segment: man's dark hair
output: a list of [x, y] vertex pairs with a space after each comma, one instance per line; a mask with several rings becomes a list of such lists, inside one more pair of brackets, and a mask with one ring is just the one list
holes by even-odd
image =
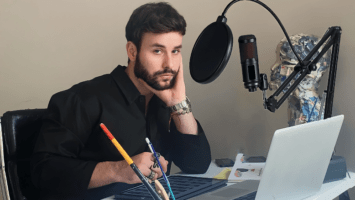
[[161, 2], [157, 3], [151, 3], [145, 4], [141, 6], [134, 10], [126, 26], [126, 37], [127, 41], [132, 41], [136, 46], [139, 53], [141, 44], [141, 40], [144, 33], [150, 32], [155, 33], [159, 33], [178, 32], [183, 35], [185, 35], [186, 27], [186, 23], [184, 19], [172, 6], [165, 2]]

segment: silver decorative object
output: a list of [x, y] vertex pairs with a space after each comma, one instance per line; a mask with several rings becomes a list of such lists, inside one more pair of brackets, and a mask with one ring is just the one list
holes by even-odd
[[[320, 81], [322, 76], [330, 64], [331, 56], [331, 50], [329, 49], [319, 61], [316, 65], [318, 70], [313, 71], [304, 78], [288, 98], [288, 122], [289, 126], [301, 124], [317, 120], [322, 118], [319, 113], [321, 107], [322, 97], [317, 93]], [[291, 73], [293, 72], [294, 68], [298, 62], [296, 57], [285, 37], [277, 46], [276, 51], [276, 55], [277, 59], [275, 63], [271, 68], [271, 80], [269, 84], [270, 90], [276, 90]], [[300, 57], [303, 60], [318, 42], [320, 38], [314, 35], [299, 34], [289, 37], [292, 43], [296, 52]], [[322, 51], [322, 46], [317, 53], [311, 58], [313, 59]], [[298, 76], [296, 76], [289, 86], [291, 85]], [[289, 87], [286, 87], [283, 92], [286, 92]]]

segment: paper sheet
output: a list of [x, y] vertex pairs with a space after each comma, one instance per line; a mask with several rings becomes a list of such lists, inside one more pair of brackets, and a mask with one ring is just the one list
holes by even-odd
[[[234, 165], [229, 175], [228, 180], [230, 182], [234, 181], [249, 180], [260, 180], [261, 178], [263, 169], [265, 165], [265, 163], [243, 163], [243, 154], [238, 154]], [[241, 170], [236, 170], [238, 169], [242, 169], [246, 170], [244, 172]]]

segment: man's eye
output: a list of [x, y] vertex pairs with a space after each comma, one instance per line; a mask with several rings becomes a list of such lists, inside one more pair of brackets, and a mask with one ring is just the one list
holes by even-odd
[[173, 50], [173, 53], [176, 54], [180, 52], [180, 50]]
[[161, 52], [161, 50], [154, 50], [154, 53], [160, 54]]

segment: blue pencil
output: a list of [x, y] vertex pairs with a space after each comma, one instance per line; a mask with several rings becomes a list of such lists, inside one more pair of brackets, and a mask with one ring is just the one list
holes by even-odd
[[171, 194], [172, 194], [172, 198], [175, 200], [175, 198], [171, 188], [170, 183], [167, 178], [161, 165], [158, 157], [156, 153], [152, 144], [148, 138], [146, 138], [146, 141], [151, 151], [154, 155], [161, 170], [163, 175], [163, 177], [165, 180], [169, 189]]

